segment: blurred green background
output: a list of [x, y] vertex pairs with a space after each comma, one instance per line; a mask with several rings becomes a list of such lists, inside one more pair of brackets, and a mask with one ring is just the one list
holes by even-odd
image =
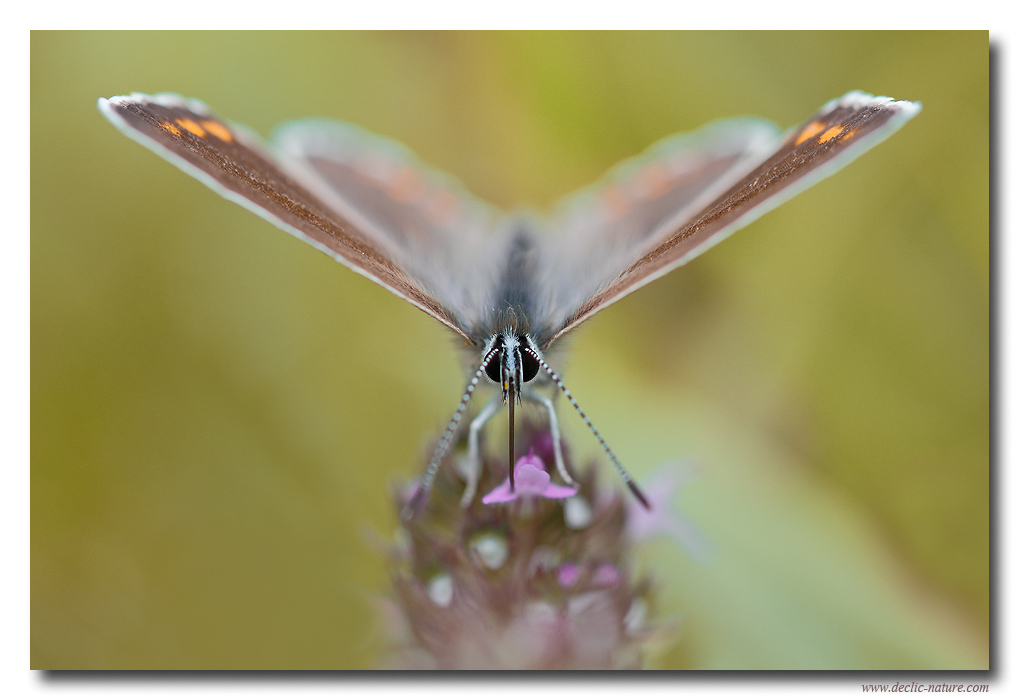
[[[851, 88], [922, 101], [924, 111], [884, 144], [684, 268], [625, 299], [573, 334], [565, 380], [624, 461], [640, 477], [668, 459], [691, 455], [700, 466], [679, 504], [715, 543], [715, 559], [696, 565], [669, 542], [648, 546], [639, 564], [661, 585], [662, 614], [682, 622], [682, 634], [656, 662], [663, 668], [986, 668], [989, 662], [989, 434], [988, 35], [984, 33], [33, 33], [31, 42], [32, 664], [34, 668], [372, 668], [381, 645], [373, 598], [386, 594], [388, 578], [378, 542], [390, 539], [397, 521], [388, 496], [392, 482], [418, 474], [428, 447], [455, 407], [464, 379], [450, 334], [426, 315], [211, 191], [117, 132], [95, 109], [96, 98], [134, 91], [172, 91], [204, 99], [217, 113], [266, 135], [283, 120], [330, 115], [398, 140], [503, 208], [548, 205], [661, 138], [724, 117], [751, 114], [791, 127]], [[597, 448], [575, 416], [561, 414], [574, 451], [595, 456]]]

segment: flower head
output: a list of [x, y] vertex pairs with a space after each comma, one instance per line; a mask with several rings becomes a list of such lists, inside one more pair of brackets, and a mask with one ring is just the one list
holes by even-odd
[[[392, 550], [394, 600], [387, 622], [392, 634], [388, 665], [405, 669], [613, 669], [642, 667], [651, 644], [659, 645], [673, 629], [655, 621], [655, 599], [650, 581], [634, 574], [630, 562], [633, 539], [627, 534], [627, 500], [615, 491], [599, 488], [593, 467], [579, 473], [572, 471], [576, 484], [569, 486], [553, 483], [545, 465], [554, 458], [549, 432], [525, 426], [518, 436], [528, 453], [514, 465], [514, 490], [510, 492], [507, 465], [492, 457], [484, 458], [479, 486], [486, 495], [461, 506], [465, 479], [455, 470], [456, 456], [451, 454], [439, 469], [426, 508], [401, 524], [400, 545]], [[397, 489], [397, 509], [406, 504], [407, 491]]]

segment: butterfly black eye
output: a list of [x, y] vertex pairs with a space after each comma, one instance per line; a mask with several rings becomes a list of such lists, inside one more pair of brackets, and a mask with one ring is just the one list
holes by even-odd
[[494, 355], [485, 370], [486, 374], [494, 383], [501, 383], [501, 375], [502, 353], [500, 352]]
[[522, 352], [522, 378], [524, 382], [528, 382], [535, 378], [539, 370], [540, 366], [536, 358], [528, 352]]

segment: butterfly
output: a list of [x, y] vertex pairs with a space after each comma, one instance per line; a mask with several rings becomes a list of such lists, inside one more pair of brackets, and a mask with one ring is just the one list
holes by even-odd
[[558, 420], [553, 402], [538, 387], [558, 387], [585, 422], [633, 494], [648, 509], [649, 502], [548, 361], [557, 340], [607, 306], [692, 259], [779, 204], [832, 173], [901, 127], [921, 110], [921, 104], [853, 91], [829, 102], [801, 125], [784, 133], [770, 122], [750, 118], [716, 121], [690, 134], [669, 137], [610, 170], [601, 181], [564, 199], [545, 220], [523, 213], [506, 215], [472, 195], [450, 177], [421, 164], [404, 146], [351, 125], [324, 119], [298, 120], [279, 127], [268, 145], [247, 128], [219, 119], [200, 101], [173, 94], [135, 94], [98, 99], [98, 108], [118, 129], [215, 190], [413, 304], [461, 336], [473, 353], [471, 378], [405, 511], [412, 516], [423, 504], [478, 385], [489, 382], [499, 389], [469, 423], [466, 486], [461, 504], [469, 505], [475, 494], [480, 466], [478, 435], [503, 404], [509, 412], [509, 465], [514, 465], [514, 409], [523, 400], [547, 410], [557, 471], [566, 483], [575, 485], [563, 461]]

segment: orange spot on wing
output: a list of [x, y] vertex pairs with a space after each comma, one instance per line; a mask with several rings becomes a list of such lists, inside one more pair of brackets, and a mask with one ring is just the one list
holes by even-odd
[[424, 184], [420, 177], [409, 167], [402, 167], [397, 171], [392, 179], [387, 185], [387, 190], [391, 197], [402, 203], [408, 204], [418, 200], [424, 193]]
[[175, 122], [189, 132], [200, 138], [205, 138], [206, 132], [199, 124], [188, 118], [177, 118]]
[[178, 127], [173, 124], [169, 122], [162, 122], [161, 125], [162, 127], [176, 136], [180, 136], [181, 131]]
[[844, 131], [844, 127], [837, 125], [825, 131], [819, 138], [819, 143], [825, 143], [839, 136]]
[[423, 204], [425, 216], [436, 226], [445, 226], [451, 224], [458, 210], [459, 204], [457, 199], [452, 193], [447, 190], [439, 190], [431, 193]]
[[823, 128], [823, 123], [815, 121], [805, 126], [795, 140], [795, 145], [799, 145], [819, 133]]
[[233, 136], [229, 129], [220, 123], [212, 120], [202, 120], [201, 124], [209, 133], [226, 142], [230, 142], [233, 140]]
[[607, 208], [610, 219], [615, 220], [620, 218], [625, 215], [630, 208], [630, 203], [624, 192], [618, 186], [611, 186], [604, 190], [601, 195], [602, 204]]
[[668, 189], [669, 184], [669, 179], [664, 167], [657, 163], [647, 166], [637, 177], [635, 193], [639, 198], [656, 198], [664, 194]]

